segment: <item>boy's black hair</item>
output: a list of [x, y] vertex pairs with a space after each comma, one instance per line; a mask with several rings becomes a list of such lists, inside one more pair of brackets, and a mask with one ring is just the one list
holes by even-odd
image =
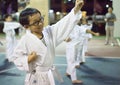
[[19, 17], [19, 21], [21, 25], [26, 26], [24, 25], [29, 25], [29, 16], [31, 16], [36, 13], [40, 13], [41, 15], [40, 11], [34, 8], [27, 8], [21, 12]]
[[5, 14], [3, 17], [4, 22], [6, 18], [7, 19], [10, 15], [11, 18], [13, 16], [9, 14]]
[[78, 23], [78, 25], [81, 25], [83, 20], [87, 20], [86, 21], [88, 24], [88, 19], [84, 18], [81, 18]]

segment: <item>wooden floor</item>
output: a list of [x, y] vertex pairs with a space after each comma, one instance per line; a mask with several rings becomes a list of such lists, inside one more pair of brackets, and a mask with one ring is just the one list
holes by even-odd
[[[120, 47], [117, 42], [115, 38], [114, 40], [115, 44], [115, 46], [107, 45], [103, 44], [105, 43], [105, 36], [99, 36], [101, 37], [96, 37], [94, 38], [93, 36], [93, 40], [92, 38], [88, 43], [88, 54], [87, 52], [86, 56], [101, 57], [120, 57]], [[59, 45], [56, 49], [56, 55], [65, 55], [66, 54], [66, 50], [65, 52], [66, 49], [65, 46], [66, 48], [66, 44], [64, 41], [63, 43]]]
[[120, 57], [120, 47], [115, 39], [115, 46], [107, 45], [103, 44], [105, 43], [105, 40], [103, 39], [91, 39], [93, 40], [89, 41], [88, 50], [88, 54], [86, 55], [90, 56], [94, 56], [98, 57], [96, 56], [101, 57]]

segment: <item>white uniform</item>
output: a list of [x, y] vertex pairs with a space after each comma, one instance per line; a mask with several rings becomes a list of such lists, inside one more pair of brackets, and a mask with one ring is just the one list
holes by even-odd
[[81, 59], [77, 59], [81, 57], [78, 57], [82, 55], [83, 43], [84, 38], [82, 37], [81, 37], [84, 32], [85, 34], [86, 30], [86, 29], [81, 26], [77, 25], [76, 25], [74, 29], [70, 35], [70, 37], [72, 40], [71, 41], [67, 43], [66, 47], [66, 51], [67, 65], [68, 65], [67, 68], [66, 72], [71, 75], [71, 79], [74, 80], [78, 79], [76, 77], [76, 71], [75, 66], [78, 65], [79, 65], [80, 61], [79, 60]]
[[[88, 33], [86, 33], [82, 36], [85, 38], [84, 41], [83, 45], [84, 49], [84, 52], [88, 52], [87, 51], [88, 40], [92, 38], [92, 34]], [[86, 23], [84, 26], [83, 24], [84, 28], [86, 28], [90, 30], [92, 29], [92, 24], [87, 25]], [[84, 56], [85, 56], [85, 55], [84, 54]]]
[[17, 29], [17, 28], [22, 26], [17, 22], [4, 22], [4, 26], [3, 31], [6, 35], [6, 57], [10, 62], [11, 60], [9, 59], [11, 59], [14, 48], [17, 42], [15, 35], [15, 29]]
[[[87, 52], [88, 40], [88, 39], [92, 38], [92, 34], [88, 33], [84, 32], [86, 33], [83, 33], [81, 37], [85, 38], [83, 40], [83, 48], [82, 55], [78, 56], [80, 57], [82, 57], [78, 59], [81, 59], [80, 62], [85, 62], [85, 52]], [[87, 29], [91, 30], [92, 26], [92, 24], [89, 25], [85, 24], [86, 25], [81, 25], [83, 29]]]
[[[66, 38], [77, 23], [78, 21], [81, 17], [81, 12], [78, 12], [75, 16], [73, 9], [70, 13], [61, 20], [55, 24], [51, 26], [46, 27], [43, 31], [43, 36], [44, 34], [43, 40], [41, 40], [39, 39], [28, 30], [26, 34], [23, 36], [19, 42], [19, 43], [14, 51], [14, 56], [13, 60], [15, 64], [18, 68], [18, 69], [26, 71], [27, 73], [25, 81], [25, 85], [55, 85], [54, 79], [53, 77], [53, 73], [51, 72], [55, 71], [55, 68], [53, 68], [53, 63], [55, 55], [55, 47], [61, 43]], [[37, 60], [28, 64], [28, 54], [29, 54], [34, 51], [36, 52], [38, 56]], [[62, 80], [61, 77], [60, 79]], [[70, 29], [67, 29], [68, 28]]]

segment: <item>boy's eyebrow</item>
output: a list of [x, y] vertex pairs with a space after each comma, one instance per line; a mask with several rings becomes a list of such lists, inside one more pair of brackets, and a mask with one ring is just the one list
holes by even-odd
[[40, 18], [39, 20], [37, 19], [33, 21], [37, 22], [35, 21], [40, 21]]
[[40, 21], [41, 19], [41, 15], [40, 17], [33, 20], [34, 21]]
[[31, 21], [33, 21], [33, 23], [39, 21], [40, 21], [40, 19], [38, 20], [39, 19], [35, 19]]

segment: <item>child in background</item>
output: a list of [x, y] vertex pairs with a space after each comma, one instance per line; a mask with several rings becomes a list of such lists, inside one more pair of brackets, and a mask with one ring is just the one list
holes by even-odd
[[69, 37], [65, 40], [67, 42], [66, 49], [67, 66], [66, 74], [67, 76], [70, 75], [73, 83], [79, 83], [83, 82], [81, 80], [77, 80], [76, 72], [76, 68], [79, 68], [80, 67], [80, 63], [83, 62], [85, 62], [84, 53], [85, 55], [84, 46], [84, 42], [86, 33], [88, 33], [98, 36], [99, 34], [100, 33], [96, 33], [92, 31], [91, 32], [89, 25], [85, 22], [87, 21], [83, 21], [82, 22], [83, 18], [79, 21], [78, 25], [76, 25], [74, 29], [71, 33]]
[[86, 29], [86, 32], [84, 33], [85, 32], [81, 33], [81, 37], [83, 38], [83, 42], [82, 46], [83, 46], [82, 50], [82, 54], [77, 56], [79, 56], [78, 60], [79, 58], [80, 60], [80, 62], [81, 64], [85, 62], [85, 54], [88, 50], [88, 42], [92, 37], [92, 35], [99, 36], [99, 33], [98, 32], [94, 32], [90, 29], [92, 29], [92, 24], [88, 23], [88, 20], [86, 18], [82, 18], [80, 22], [81, 22], [80, 27], [81, 25], [81, 30], [84, 29]]
[[8, 59], [8, 61], [11, 61], [11, 59], [13, 52], [15, 45], [16, 47], [17, 41], [15, 35], [15, 29], [17, 29], [17, 28], [22, 26], [17, 22], [13, 22], [13, 19], [11, 15], [8, 14], [4, 16], [4, 25], [3, 32], [5, 33], [6, 37], [6, 59]]

